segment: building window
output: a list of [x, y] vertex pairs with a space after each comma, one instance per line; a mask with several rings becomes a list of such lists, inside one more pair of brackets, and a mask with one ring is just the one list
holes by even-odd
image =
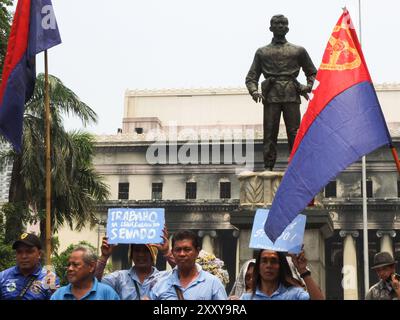
[[227, 199], [231, 198], [231, 183], [229, 182], [220, 182], [220, 198], [223, 199]]
[[161, 183], [152, 183], [152, 200], [161, 200], [162, 198], [162, 190], [163, 184]]
[[335, 179], [334, 181], [330, 181], [325, 187], [325, 198], [336, 198], [337, 196], [337, 183]]
[[186, 182], [186, 192], [185, 199], [196, 199], [197, 193], [197, 183], [195, 182]]
[[[373, 181], [371, 180], [367, 180], [366, 183], [367, 194], [367, 198], [372, 198], [373, 196]], [[361, 180], [361, 197], [363, 197], [363, 184]]]
[[138, 127], [134, 129], [137, 134], [143, 134], [143, 128], [139, 127]]
[[129, 198], [129, 183], [119, 183], [118, 188], [118, 199], [123, 200], [128, 200]]

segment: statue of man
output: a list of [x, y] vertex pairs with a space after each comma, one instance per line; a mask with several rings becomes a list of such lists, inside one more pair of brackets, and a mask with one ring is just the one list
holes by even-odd
[[[273, 33], [273, 38], [270, 44], [260, 48], [256, 51], [254, 59], [246, 78], [246, 85], [250, 94], [255, 102], [263, 101], [264, 109], [263, 123], [264, 141], [264, 168], [272, 171], [276, 161], [277, 153], [277, 140], [279, 129], [281, 111], [283, 115], [287, 133], [289, 149], [291, 152], [300, 123], [300, 94], [308, 100], [308, 94], [311, 90], [314, 82], [317, 71], [310, 57], [304, 47], [293, 45], [286, 40], [285, 36], [289, 30], [288, 25], [288, 19], [282, 15], [276, 15], [271, 18], [269, 30]], [[301, 67], [307, 79], [307, 85], [300, 84], [297, 79]], [[261, 84], [261, 94], [258, 90], [259, 77], [262, 73], [265, 79]]]

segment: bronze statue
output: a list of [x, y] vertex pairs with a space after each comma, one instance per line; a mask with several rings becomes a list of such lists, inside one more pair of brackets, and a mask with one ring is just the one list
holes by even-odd
[[[289, 151], [291, 151], [300, 123], [300, 94], [308, 100], [308, 94], [311, 90], [314, 82], [317, 71], [307, 52], [303, 47], [294, 45], [290, 43], [286, 40], [285, 36], [289, 30], [288, 25], [288, 19], [282, 15], [276, 15], [271, 18], [269, 30], [273, 33], [273, 38], [270, 44], [260, 48], [256, 51], [254, 59], [246, 78], [246, 85], [250, 94], [255, 102], [263, 101], [264, 109], [263, 125], [264, 139], [264, 168], [272, 171], [276, 161], [277, 151], [277, 141], [281, 113], [282, 111], [288, 137]], [[297, 79], [301, 67], [307, 79], [307, 85], [300, 84]], [[258, 90], [259, 77], [262, 73], [265, 79], [261, 84], [261, 94]]]

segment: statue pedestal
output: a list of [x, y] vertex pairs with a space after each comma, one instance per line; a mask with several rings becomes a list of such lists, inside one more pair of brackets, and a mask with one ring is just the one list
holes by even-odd
[[281, 181], [283, 177], [283, 172], [266, 171], [260, 172], [247, 172], [239, 173], [238, 178], [240, 182], [240, 206], [251, 209], [265, 207], [271, 205], [276, 192]]
[[[272, 205], [273, 200], [284, 175], [284, 172], [265, 171], [261, 172], [255, 172], [247, 171], [239, 174], [238, 179], [240, 183], [240, 207], [246, 209], [265, 208]], [[322, 191], [315, 196], [313, 207], [318, 208], [323, 208], [322, 199]]]

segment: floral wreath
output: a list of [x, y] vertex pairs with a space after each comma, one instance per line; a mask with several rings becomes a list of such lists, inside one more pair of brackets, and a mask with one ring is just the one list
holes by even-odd
[[201, 266], [203, 270], [209, 272], [209, 273], [218, 277], [225, 286], [229, 283], [229, 276], [228, 271], [224, 269], [224, 262], [216, 257], [214, 254], [211, 254], [203, 250], [201, 250], [197, 259], [196, 260], [196, 264], [197, 262]]

